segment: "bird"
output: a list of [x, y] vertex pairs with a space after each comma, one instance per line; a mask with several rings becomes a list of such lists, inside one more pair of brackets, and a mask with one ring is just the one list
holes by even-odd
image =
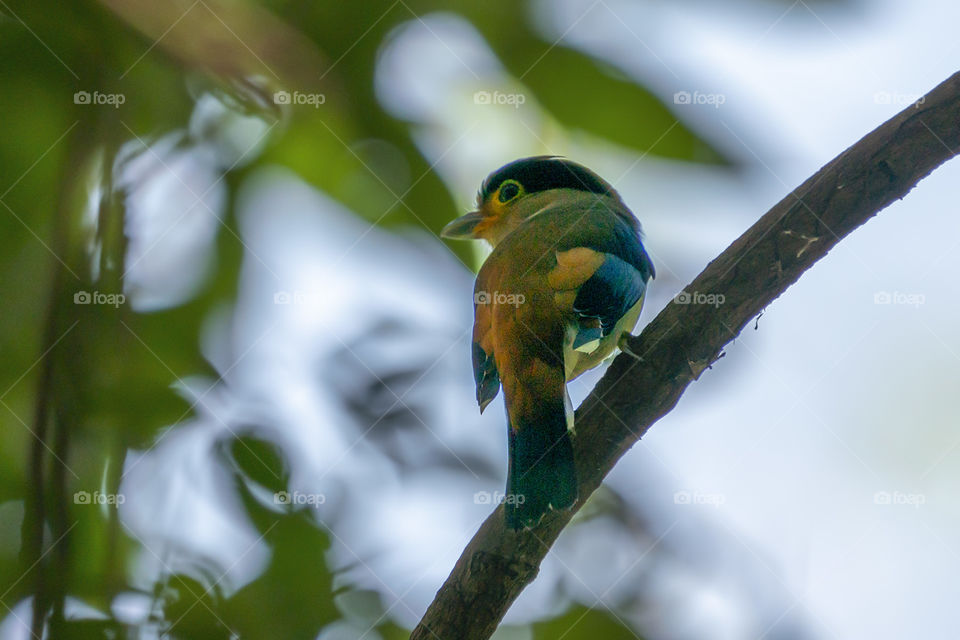
[[481, 413], [503, 388], [508, 420], [508, 478], [503, 500], [507, 527], [516, 530], [535, 526], [548, 511], [570, 509], [578, 499], [578, 485], [571, 438], [574, 414], [566, 383], [600, 364], [618, 348], [629, 350], [620, 338], [630, 334], [638, 321], [649, 281], [656, 276], [654, 266], [644, 246], [640, 224], [612, 185], [586, 167], [561, 156], [534, 156], [515, 160], [488, 174], [478, 191], [476, 209], [450, 222], [440, 231], [443, 238], [485, 240], [493, 249], [480, 268], [475, 282], [472, 357], [477, 402]]

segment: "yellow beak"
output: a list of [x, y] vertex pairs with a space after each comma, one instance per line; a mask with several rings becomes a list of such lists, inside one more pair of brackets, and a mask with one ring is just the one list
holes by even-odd
[[473, 233], [475, 228], [483, 219], [483, 214], [479, 211], [473, 211], [453, 220], [444, 227], [441, 231], [440, 236], [449, 239], [474, 239]]

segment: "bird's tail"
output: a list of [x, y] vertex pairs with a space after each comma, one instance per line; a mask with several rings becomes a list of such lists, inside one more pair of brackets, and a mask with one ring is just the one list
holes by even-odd
[[577, 500], [577, 482], [571, 441], [568, 433], [564, 392], [562, 382], [559, 397], [547, 399], [541, 396], [532, 402], [510, 402], [509, 465], [505, 505], [507, 525], [514, 530], [533, 525], [551, 508], [558, 509], [571, 507]]

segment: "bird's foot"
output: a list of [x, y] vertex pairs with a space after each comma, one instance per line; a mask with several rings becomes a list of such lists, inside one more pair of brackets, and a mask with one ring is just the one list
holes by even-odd
[[644, 359], [629, 348], [629, 339], [637, 336], [625, 332], [618, 338], [618, 347], [620, 351], [634, 358], [640, 362], [644, 362]]

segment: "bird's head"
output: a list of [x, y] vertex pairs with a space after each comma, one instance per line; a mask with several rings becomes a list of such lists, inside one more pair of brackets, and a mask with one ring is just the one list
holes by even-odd
[[609, 197], [620, 203], [619, 196], [612, 186], [586, 167], [558, 156], [536, 156], [513, 161], [490, 174], [483, 182], [477, 196], [477, 209], [454, 220], [442, 228], [441, 237], [453, 239], [484, 239], [494, 246], [526, 220], [549, 206], [578, 199], [584, 196]]

